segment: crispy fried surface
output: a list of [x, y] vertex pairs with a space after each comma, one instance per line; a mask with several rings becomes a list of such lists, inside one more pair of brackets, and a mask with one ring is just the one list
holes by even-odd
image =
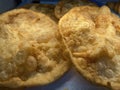
[[59, 19], [66, 13], [71, 9], [74, 7], [78, 6], [89, 5], [95, 6], [95, 4], [90, 2], [89, 0], [60, 0], [58, 4], [56, 5], [55, 10], [55, 16]]
[[25, 86], [42, 85], [47, 84], [57, 79], [61, 76], [68, 70], [69, 66], [69, 56], [65, 47], [63, 43], [62, 42], [61, 37], [57, 30], [58, 30], [58, 28], [55, 22], [45, 15], [41, 13], [37, 13], [30, 10], [20, 9], [16, 9], [12, 11], [10, 11], [5, 13], [0, 16], [0, 85], [2, 85], [6, 87], [16, 87]]
[[58, 20], [55, 15], [54, 12], [55, 5], [41, 4], [28, 4], [19, 8], [22, 8], [29, 9], [34, 11], [43, 13], [50, 17], [52, 19], [56, 22], [58, 22]]
[[71, 10], [64, 16], [60, 19], [59, 24], [60, 33], [61, 33], [64, 39], [64, 41], [69, 49], [71, 54], [72, 60], [72, 61], [79, 72], [89, 80], [96, 83], [109, 87], [110, 87], [115, 90], [119, 90], [120, 88], [120, 18], [115, 15], [111, 13], [108, 7], [104, 6], [100, 8], [96, 7], [84, 6], [82, 7], [76, 7]]

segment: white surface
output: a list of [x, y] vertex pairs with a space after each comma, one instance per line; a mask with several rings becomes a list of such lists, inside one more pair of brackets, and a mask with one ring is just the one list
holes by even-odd
[[110, 90], [104, 87], [98, 86], [92, 84], [88, 81], [86, 80], [81, 76], [80, 75], [77, 71], [76, 73], [76, 70], [72, 69], [73, 70], [68, 71], [63, 77], [56, 81], [48, 85], [43, 86], [39, 86], [26, 89], [27, 90]]

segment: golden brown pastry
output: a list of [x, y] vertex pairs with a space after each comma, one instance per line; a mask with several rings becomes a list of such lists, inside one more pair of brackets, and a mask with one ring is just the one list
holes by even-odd
[[89, 0], [60, 0], [60, 2], [56, 5], [55, 10], [55, 16], [59, 19], [72, 8], [76, 6], [90, 5], [95, 6], [95, 4], [90, 2]]
[[0, 16], [0, 86], [15, 88], [23, 86], [43, 85], [52, 82], [62, 76], [69, 68], [69, 63], [70, 65], [69, 59], [69, 55], [67, 52], [67, 50], [62, 42], [60, 34], [58, 32], [58, 28], [56, 23], [44, 14], [35, 12], [30, 10], [20, 9], [16, 9], [12, 11], [10, 11], [5, 13]]
[[58, 22], [58, 20], [55, 15], [54, 12], [55, 5], [41, 4], [28, 4], [19, 8], [23, 8], [28, 9], [38, 12], [41, 12], [45, 14], [55, 21], [56, 22]]
[[105, 6], [101, 7], [101, 8], [89, 6], [83, 6], [79, 7], [76, 7], [71, 10], [60, 19], [59, 24], [60, 33], [61, 33], [65, 43], [68, 48], [69, 48], [72, 60], [73, 63], [79, 72], [85, 77], [89, 80], [96, 83], [112, 88], [114, 90], [119, 90], [120, 88], [120, 18], [115, 15], [111, 13], [109, 8]]

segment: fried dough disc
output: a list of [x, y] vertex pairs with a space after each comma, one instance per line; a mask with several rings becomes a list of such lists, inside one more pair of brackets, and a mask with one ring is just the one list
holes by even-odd
[[19, 8], [23, 8], [28, 9], [38, 12], [41, 12], [45, 14], [55, 21], [56, 22], [58, 22], [58, 20], [55, 15], [54, 12], [55, 5], [41, 4], [28, 4]]
[[72, 8], [76, 6], [89, 5], [95, 6], [95, 4], [90, 2], [89, 0], [60, 0], [60, 2], [56, 5], [55, 10], [55, 16], [59, 19]]
[[20, 9], [15, 9], [17, 10], [10, 11], [5, 13], [0, 16], [0, 85], [7, 87], [14, 87], [12, 88], [23, 86], [43, 85], [52, 82], [62, 76], [69, 68], [69, 55], [63, 43], [62, 42], [60, 34], [58, 32], [58, 28], [56, 23], [44, 14], [35, 12], [30, 10]]
[[69, 48], [72, 59], [72, 61], [75, 66], [80, 73], [89, 80], [96, 83], [109, 87], [115, 90], [119, 90], [120, 88], [120, 18], [111, 13], [108, 7], [104, 6], [100, 8], [87, 6], [82, 6], [84, 7], [76, 7], [71, 10], [65, 15], [60, 19], [59, 25], [60, 33], [61, 33], [67, 46]]

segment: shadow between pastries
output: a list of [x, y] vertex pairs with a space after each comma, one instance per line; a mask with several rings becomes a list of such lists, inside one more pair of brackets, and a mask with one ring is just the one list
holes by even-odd
[[63, 16], [65, 15], [63, 14], [65, 14], [71, 9], [74, 7], [79, 6], [88, 5], [92, 6], [96, 6], [96, 4], [91, 2], [88, 0], [60, 0], [55, 7], [55, 11], [53, 12], [55, 12], [55, 16], [59, 19]]

